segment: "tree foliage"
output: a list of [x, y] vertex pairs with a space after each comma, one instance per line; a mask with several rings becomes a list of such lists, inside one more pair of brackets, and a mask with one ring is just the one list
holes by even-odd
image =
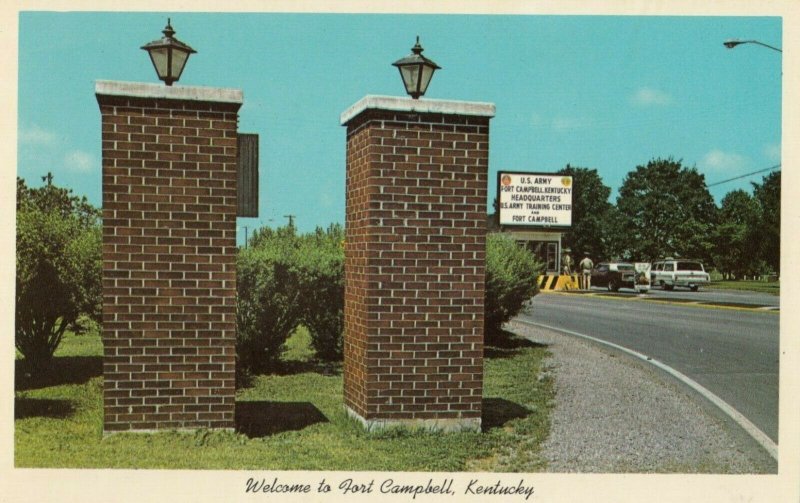
[[763, 267], [759, 251], [760, 245], [757, 235], [761, 212], [757, 201], [749, 194], [742, 190], [736, 190], [727, 194], [722, 200], [719, 215], [719, 220], [712, 237], [715, 246], [714, 257], [714, 264], [723, 275], [727, 277], [740, 278], [744, 276], [757, 274]]
[[761, 184], [753, 183], [754, 191], [754, 198], [758, 204], [761, 216], [761, 221], [758, 227], [758, 241], [760, 245], [760, 254], [766, 263], [775, 273], [780, 274], [780, 245], [781, 199], [781, 171], [775, 171], [762, 178]]
[[572, 207], [572, 228], [565, 233], [562, 239], [562, 246], [570, 248], [575, 256], [587, 253], [592, 257], [608, 257], [613, 249], [615, 240], [613, 233], [614, 228], [609, 225], [610, 217], [613, 207], [609, 200], [611, 189], [603, 183], [596, 169], [573, 167], [568, 165], [557, 173], [573, 177]]
[[44, 177], [46, 184], [39, 188], [29, 188], [21, 178], [17, 178], [16, 235], [16, 301], [15, 344], [29, 366], [35, 369], [43, 369], [52, 357], [68, 327], [74, 326], [81, 314], [86, 314], [99, 321], [102, 302], [101, 276], [102, 272], [101, 232], [99, 221], [100, 212], [87, 202], [86, 198], [74, 196], [70, 190], [58, 187], [52, 183], [52, 174]]
[[666, 255], [695, 258], [710, 262], [713, 250], [712, 233], [716, 219], [716, 207], [706, 185], [704, 176], [695, 169], [682, 166], [680, 161], [669, 159], [653, 159], [645, 166], [638, 166], [626, 176], [620, 189], [616, 207], [621, 215], [624, 227], [622, 239], [630, 256], [637, 260], [655, 260]]

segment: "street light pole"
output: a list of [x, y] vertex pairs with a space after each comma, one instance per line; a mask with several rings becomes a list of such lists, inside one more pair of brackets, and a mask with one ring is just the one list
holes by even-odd
[[726, 48], [731, 49], [739, 45], [749, 43], [760, 45], [767, 48], [774, 50], [778, 52], [782, 52], [782, 50], [778, 48], [764, 43], [756, 40], [729, 40], [722, 43]]

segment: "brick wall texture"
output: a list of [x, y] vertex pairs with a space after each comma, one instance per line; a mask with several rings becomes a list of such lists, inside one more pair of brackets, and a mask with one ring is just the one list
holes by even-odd
[[345, 340], [344, 393], [346, 406], [367, 421], [454, 420], [480, 421], [482, 393], [485, 253], [489, 118], [431, 113], [414, 114], [368, 109], [347, 123], [346, 257]]
[[234, 428], [235, 360], [236, 163], [238, 104], [98, 95], [102, 121], [103, 257], [104, 431], [168, 429], [172, 428]]

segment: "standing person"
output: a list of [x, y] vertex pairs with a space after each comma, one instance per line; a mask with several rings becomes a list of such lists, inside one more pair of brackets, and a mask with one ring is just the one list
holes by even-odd
[[571, 252], [570, 248], [566, 248], [563, 250], [562, 263], [562, 273], [565, 275], [572, 275], [572, 270], [573, 262], [571, 256], [568, 254]]
[[588, 253], [584, 253], [584, 258], [580, 261], [579, 266], [581, 270], [582, 282], [582, 289], [589, 290], [591, 286], [591, 272], [594, 265], [591, 259], [589, 258]]

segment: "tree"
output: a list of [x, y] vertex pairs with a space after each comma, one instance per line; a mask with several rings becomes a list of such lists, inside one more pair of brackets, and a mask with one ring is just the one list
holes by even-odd
[[761, 257], [775, 273], [780, 274], [780, 233], [781, 211], [781, 171], [775, 171], [763, 177], [761, 184], [753, 183], [754, 191], [754, 198], [758, 203], [761, 214], [761, 221], [758, 227], [757, 239], [761, 248]]
[[100, 212], [88, 203], [85, 197], [74, 196], [71, 191], [54, 185], [52, 174], [44, 178], [45, 186], [34, 189], [28, 188], [23, 179], [17, 178], [16, 279], [15, 345], [23, 356], [27, 365], [34, 369], [43, 370], [57, 348], [67, 328], [74, 326], [79, 316], [84, 313], [99, 321], [102, 302], [101, 276], [102, 272], [101, 232], [99, 222]]
[[603, 257], [610, 258], [610, 254], [614, 248], [615, 240], [612, 234], [612, 228], [609, 224], [609, 213], [614, 209], [609, 200], [611, 189], [603, 183], [596, 169], [573, 167], [568, 165], [557, 173], [573, 177], [572, 209], [572, 228], [563, 235], [562, 246], [571, 248], [574, 254], [581, 254], [587, 253], [592, 257], [599, 259]]
[[617, 206], [623, 220], [625, 247], [630, 259], [650, 261], [667, 256], [694, 258], [710, 262], [713, 249], [711, 233], [716, 219], [716, 207], [706, 185], [704, 176], [694, 168], [685, 168], [681, 162], [671, 159], [653, 159], [645, 166], [639, 166], [627, 175], [619, 191]]
[[715, 248], [714, 263], [721, 273], [726, 276], [731, 275], [737, 278], [747, 275], [753, 275], [759, 272], [761, 261], [760, 241], [757, 235], [761, 213], [758, 203], [751, 195], [742, 190], [736, 190], [728, 193], [723, 199], [719, 213], [719, 222], [713, 234], [713, 239]]

